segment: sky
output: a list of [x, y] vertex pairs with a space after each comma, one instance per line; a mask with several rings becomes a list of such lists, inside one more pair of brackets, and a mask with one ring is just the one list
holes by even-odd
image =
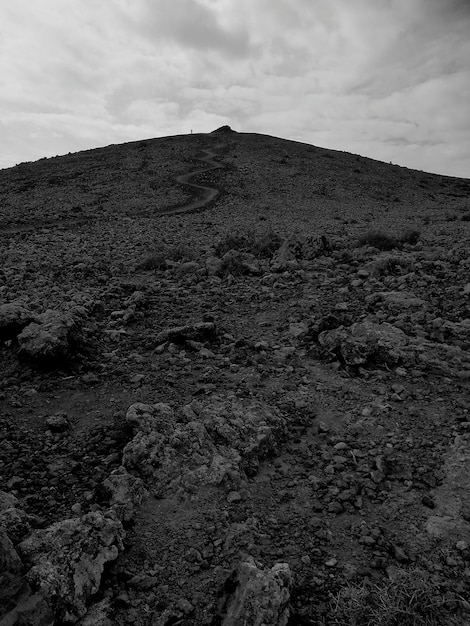
[[470, 0], [0, 0], [0, 168], [70, 152], [155, 137], [211, 131], [225, 124], [240, 132], [257, 132], [337, 150], [341, 150], [425, 171], [470, 178]]

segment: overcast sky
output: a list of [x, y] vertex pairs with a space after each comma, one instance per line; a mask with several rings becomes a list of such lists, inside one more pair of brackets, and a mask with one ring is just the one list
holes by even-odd
[[362, 155], [418, 169], [470, 178], [470, 0], [0, 0], [0, 168], [48, 156], [134, 140], [193, 132], [209, 132], [226, 123], [240, 132], [259, 132]]

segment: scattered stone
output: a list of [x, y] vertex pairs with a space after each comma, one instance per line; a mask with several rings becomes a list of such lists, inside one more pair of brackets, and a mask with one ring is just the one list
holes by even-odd
[[52, 432], [63, 432], [69, 429], [70, 425], [69, 421], [65, 413], [60, 412], [50, 416], [46, 416], [46, 424]]

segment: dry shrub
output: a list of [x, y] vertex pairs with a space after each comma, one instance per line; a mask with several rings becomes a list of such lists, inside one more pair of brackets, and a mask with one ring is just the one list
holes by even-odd
[[169, 260], [177, 262], [184, 262], [194, 260], [196, 256], [196, 252], [188, 246], [182, 243], [171, 246], [163, 246], [160, 251], [152, 252], [145, 257], [138, 266], [138, 269], [148, 270], [159, 269], [165, 269], [165, 262]]
[[252, 254], [258, 258], [271, 258], [275, 251], [279, 249], [283, 240], [274, 230], [270, 229], [261, 233], [250, 231], [243, 233], [236, 233], [227, 235], [217, 242], [215, 249], [217, 255], [221, 257], [230, 250], [236, 250]]
[[416, 567], [408, 571], [399, 570], [394, 578], [387, 580], [380, 584], [365, 582], [359, 585], [351, 584], [342, 588], [330, 601], [330, 623], [339, 626], [448, 626], [460, 624], [454, 610], [460, 603], [454, 598], [450, 599], [443, 594], [438, 584], [430, 579], [426, 573]]
[[360, 246], [368, 245], [383, 251], [388, 251], [396, 248], [400, 248], [405, 244], [409, 244], [413, 245], [417, 243], [420, 237], [420, 232], [414, 229], [408, 229], [398, 236], [388, 234], [381, 231], [370, 231], [361, 236], [358, 242]]

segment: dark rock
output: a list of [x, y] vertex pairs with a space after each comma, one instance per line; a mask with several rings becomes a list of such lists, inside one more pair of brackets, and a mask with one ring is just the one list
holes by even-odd
[[0, 341], [6, 341], [14, 339], [25, 327], [33, 321], [35, 317], [33, 313], [29, 310], [20, 302], [12, 302], [10, 303], [0, 305]]

